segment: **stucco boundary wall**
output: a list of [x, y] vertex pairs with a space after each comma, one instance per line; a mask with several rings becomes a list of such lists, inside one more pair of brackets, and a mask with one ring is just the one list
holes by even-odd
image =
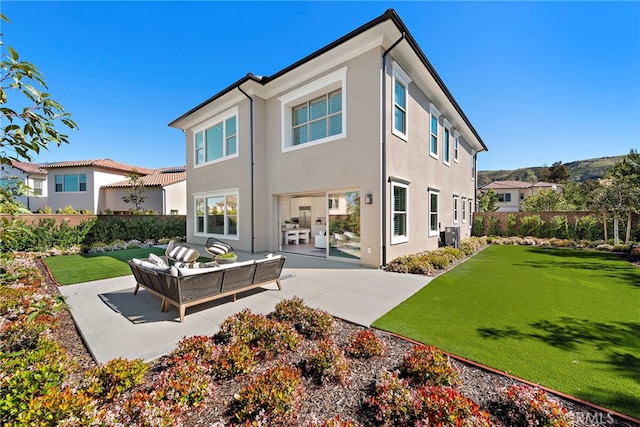
[[[116, 217], [125, 221], [130, 220], [153, 217], [158, 219], [158, 221], [162, 222], [170, 218], [185, 217], [185, 215], [104, 215], [82, 214], [19, 214], [18, 219], [25, 222], [28, 225], [37, 225], [40, 220], [50, 218], [55, 220], [58, 226], [63, 222], [67, 222], [70, 226], [74, 227], [83, 222], [97, 217], [99, 221]], [[6, 218], [11, 219], [11, 215], [0, 215], [0, 218]]]
[[[601, 213], [593, 211], [568, 211], [564, 212], [474, 212], [474, 218], [483, 217], [484, 233], [487, 233], [490, 225], [488, 217], [493, 217], [498, 219], [497, 227], [504, 234], [507, 230], [507, 215], [516, 215], [516, 228], [520, 227], [520, 221], [522, 217], [535, 215], [539, 215], [546, 224], [550, 223], [553, 217], [560, 216], [566, 216], [569, 227], [574, 227], [578, 219], [582, 217], [592, 215], [600, 219], [602, 218]], [[632, 214], [632, 230], [636, 229], [640, 221], [640, 214]], [[626, 226], [627, 219], [626, 214], [621, 220], [621, 225]]]

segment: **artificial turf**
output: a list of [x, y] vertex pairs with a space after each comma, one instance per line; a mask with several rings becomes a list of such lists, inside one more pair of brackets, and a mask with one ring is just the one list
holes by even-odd
[[91, 254], [82, 254], [58, 256], [45, 258], [44, 261], [56, 281], [62, 285], [66, 285], [121, 276], [132, 274], [131, 270], [126, 261], [133, 258], [146, 258], [151, 253], [163, 256], [165, 249], [153, 247], [147, 248], [132, 249]]
[[636, 418], [640, 418], [640, 269], [612, 254], [598, 251], [494, 245], [430, 282], [426, 287], [376, 321], [373, 326], [428, 344], [434, 345], [446, 351]]

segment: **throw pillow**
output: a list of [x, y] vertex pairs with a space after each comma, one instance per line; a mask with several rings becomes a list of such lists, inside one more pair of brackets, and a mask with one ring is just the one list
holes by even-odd
[[152, 253], [150, 253], [148, 259], [149, 261], [159, 267], [168, 268], [168, 266], [164, 260], [160, 257]]

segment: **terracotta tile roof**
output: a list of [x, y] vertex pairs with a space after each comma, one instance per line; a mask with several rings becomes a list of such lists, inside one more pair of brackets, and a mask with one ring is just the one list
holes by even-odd
[[[173, 168], [163, 168], [154, 170], [151, 174], [142, 177], [142, 181], [146, 187], [158, 186], [162, 186], [162, 187], [174, 184], [186, 180], [186, 172], [184, 167], [177, 167]], [[129, 180], [124, 180], [104, 185], [100, 188], [121, 188], [130, 186]]]
[[11, 160], [11, 165], [15, 168], [20, 170], [25, 173], [30, 174], [46, 175], [47, 172], [43, 169], [43, 165], [34, 163], [21, 162], [16, 160]]
[[117, 170], [125, 172], [131, 172], [135, 170], [139, 173], [144, 175], [151, 174], [154, 170], [146, 168], [117, 162], [110, 159], [95, 159], [93, 160], [86, 160], [68, 161], [49, 163], [41, 166], [46, 169], [57, 168], [82, 167], [98, 167], [108, 169]]
[[484, 189], [502, 189], [523, 188], [529, 188], [533, 186], [533, 183], [519, 181], [511, 180], [506, 181], [495, 181], [482, 187]]

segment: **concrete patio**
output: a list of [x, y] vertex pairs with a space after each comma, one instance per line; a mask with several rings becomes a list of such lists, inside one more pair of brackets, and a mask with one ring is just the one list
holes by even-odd
[[[427, 284], [432, 278], [418, 275], [390, 273], [377, 269], [301, 255], [285, 254], [287, 258], [281, 277], [282, 292], [275, 283], [239, 294], [236, 303], [230, 297], [188, 308], [184, 322], [180, 323], [177, 309], [173, 307], [166, 313], [161, 312], [161, 302], [159, 298], [142, 289], [134, 297], [135, 281], [132, 275], [60, 287], [60, 291], [66, 298], [77, 326], [95, 360], [101, 364], [118, 357], [129, 359], [139, 358], [148, 361], [170, 352], [182, 338], [197, 335], [214, 335], [224, 319], [246, 308], [258, 313], [268, 314], [279, 301], [297, 296], [303, 299], [308, 306], [325, 310], [333, 316], [361, 325], [367, 326]], [[238, 252], [239, 260], [258, 258], [263, 255]]]

